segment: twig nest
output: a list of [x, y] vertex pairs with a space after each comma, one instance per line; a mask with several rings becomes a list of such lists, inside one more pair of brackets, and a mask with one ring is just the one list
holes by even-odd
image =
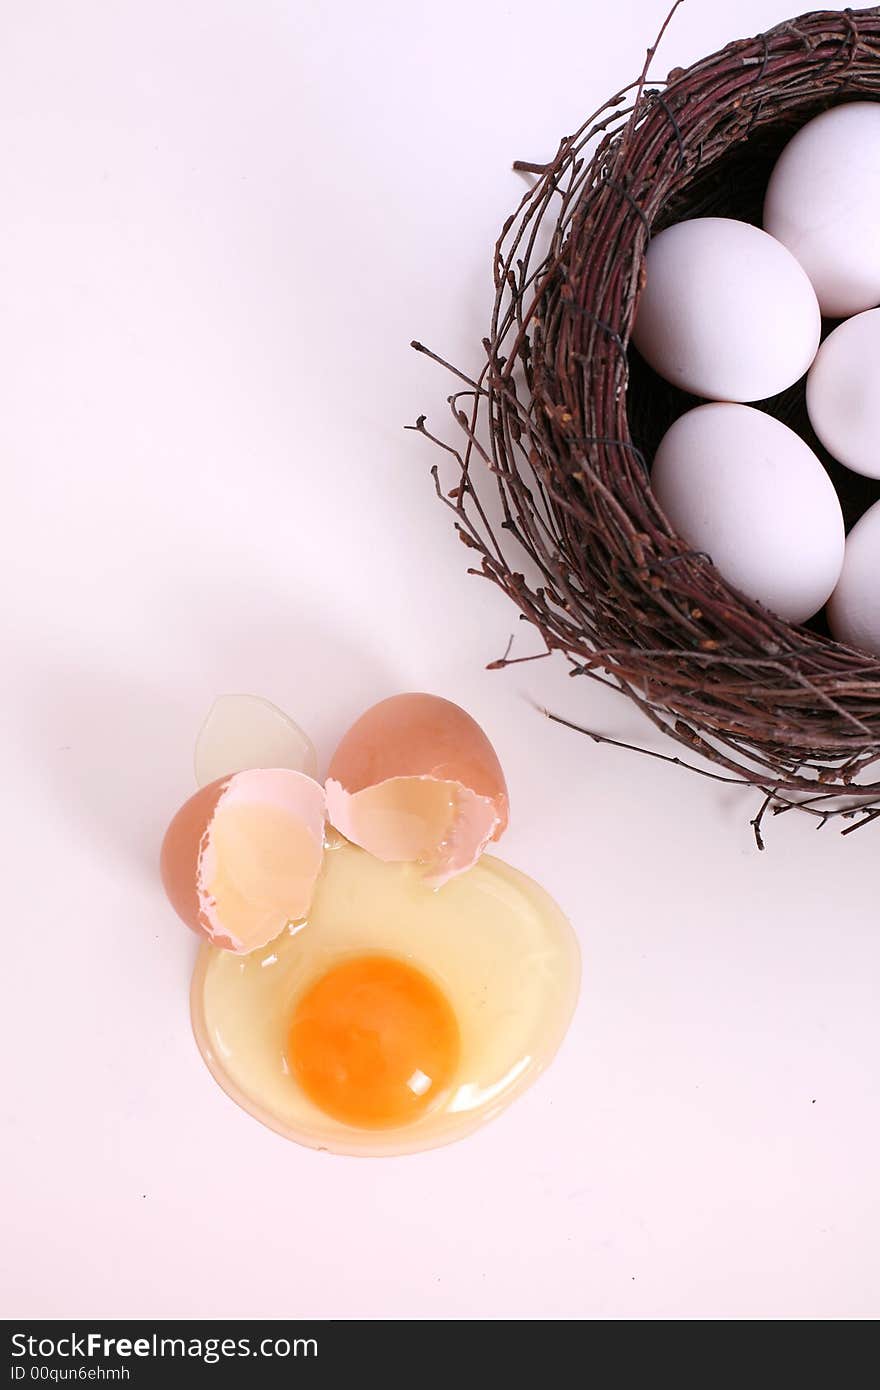
[[[677, 532], [649, 484], [651, 462], [670, 424], [699, 402], [682, 388], [706, 390], [715, 385], [688, 374], [665, 381], [630, 343], [651, 247], [661, 248], [666, 229], [697, 219], [722, 218], [760, 225], [768, 180], [783, 149], [791, 150], [778, 176], [780, 189], [798, 154], [791, 137], [821, 112], [880, 99], [880, 9], [812, 13], [730, 46], [657, 84], [644, 79], [611, 97], [543, 166], [520, 165], [539, 173], [495, 247], [495, 296], [482, 371], [460, 383], [450, 405], [465, 446], [456, 452], [420, 419], [415, 426], [458, 458], [460, 477], [437, 482], [477, 571], [504, 590], [541, 637], [541, 652], [563, 652], [575, 673], [615, 684], [679, 745], [715, 763], [715, 775], [760, 788], [763, 808], [801, 805], [813, 815], [838, 814], [856, 783], [866, 822], [880, 802], [880, 659], [834, 640], [823, 620], [800, 626], [766, 607]], [[759, 405], [808, 441], [834, 478], [849, 526], [880, 496], [876, 483], [841, 470], [809, 428], [802, 381]], [[813, 208], [846, 231], [833, 189], [876, 175], [849, 165], [839, 169], [826, 205]], [[656, 363], [644, 312], [642, 346]], [[774, 220], [771, 198], [769, 230], [788, 237]], [[492, 664], [523, 658], [520, 649]], [[822, 286], [819, 300], [838, 306]], [[763, 389], [748, 382], [738, 394]]]

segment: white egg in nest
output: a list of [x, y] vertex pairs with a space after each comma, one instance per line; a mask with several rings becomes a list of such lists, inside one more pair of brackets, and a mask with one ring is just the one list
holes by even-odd
[[820, 610], [837, 584], [843, 562], [845, 531], [840, 504], [832, 483], [817, 456], [799, 436], [774, 417], [744, 404], [708, 403], [686, 413], [673, 423], [658, 446], [650, 479], [653, 493], [675, 532], [695, 550], [705, 552], [729, 584], [791, 623], [802, 623]]
[[789, 249], [803, 267], [814, 286], [823, 315], [833, 318], [847, 317], [876, 306], [880, 296], [880, 102], [848, 102], [825, 111], [803, 125], [783, 149], [771, 175], [764, 200], [763, 227]]
[[807, 378], [806, 401], [810, 421], [820, 441], [837, 460], [856, 473], [880, 479], [880, 309], [873, 309], [854, 316], [838, 326], [823, 342]]
[[789, 250], [761, 229], [735, 219], [708, 217], [680, 222], [660, 231], [649, 243], [644, 266], [645, 283], [639, 299], [631, 339], [647, 362], [665, 379], [687, 392], [718, 401], [747, 402], [765, 399], [789, 387], [807, 371], [819, 346], [821, 318], [815, 292], [806, 274]]
[[843, 644], [858, 648], [880, 658], [880, 501], [877, 501], [856, 523], [847, 536], [842, 572], [827, 609], [829, 626], [834, 637]]

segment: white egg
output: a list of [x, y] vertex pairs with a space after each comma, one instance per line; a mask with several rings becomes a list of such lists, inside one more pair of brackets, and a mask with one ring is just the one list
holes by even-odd
[[822, 344], [807, 379], [806, 398], [809, 417], [817, 436], [833, 456], [852, 470], [869, 477], [880, 479], [880, 308], [856, 315], [836, 328]]
[[646, 256], [646, 282], [638, 306], [632, 337], [641, 354], [662, 377], [686, 391], [704, 397], [737, 402], [761, 400], [786, 389], [807, 371], [819, 344], [821, 321], [817, 299], [807, 276], [788, 250], [760, 229], [736, 220], [710, 217], [677, 223], [659, 233], [651, 242]]
[[763, 221], [765, 229], [791, 250], [811, 279], [824, 315], [834, 317], [849, 316], [879, 304], [880, 293], [880, 102], [856, 102], [832, 108], [805, 124], [785, 147], [771, 174], [765, 198]]
[[830, 629], [834, 637], [844, 644], [857, 647], [880, 657], [880, 502], [876, 502], [860, 519], [847, 536], [843, 567], [838, 583], [828, 605], [827, 614]]
[[696, 550], [705, 551], [728, 582], [789, 622], [804, 622], [822, 607], [837, 583], [843, 561], [844, 525], [838, 497], [820, 461], [803, 440], [777, 419], [744, 404], [710, 403], [691, 410], [674, 422], [659, 445], [653, 467], [651, 488], [676, 533]]

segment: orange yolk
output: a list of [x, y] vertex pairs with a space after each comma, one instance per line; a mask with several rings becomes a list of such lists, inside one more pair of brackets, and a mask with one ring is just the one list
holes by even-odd
[[348, 960], [330, 970], [306, 991], [296, 1006], [289, 1034], [288, 1057], [292, 1070], [307, 1096], [326, 1113], [341, 1122], [367, 1128], [379, 1128], [404, 1124], [421, 1114], [449, 1086], [459, 1063], [459, 1030], [452, 1008], [440, 990], [420, 971], [400, 960], [377, 955]]

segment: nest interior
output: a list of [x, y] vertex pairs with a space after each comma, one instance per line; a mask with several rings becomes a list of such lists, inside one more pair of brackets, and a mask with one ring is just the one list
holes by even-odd
[[[517, 163], [537, 179], [503, 229], [494, 257], [495, 298], [479, 376], [454, 371], [461, 385], [449, 401], [464, 443], [457, 447], [430, 431], [423, 416], [415, 426], [454, 458], [459, 474], [451, 491], [433, 471], [478, 572], [503, 588], [544, 641], [541, 653], [563, 652], [574, 674], [609, 682], [638, 704], [657, 728], [714, 766], [696, 769], [759, 789], [761, 800], [753, 825], [760, 845], [763, 813], [796, 807], [820, 818], [847, 816], [850, 830], [880, 815], [880, 660], [833, 642], [820, 620], [793, 628], [728, 585], [705, 555], [694, 553], [674, 534], [652, 496], [649, 473], [653, 451], [672, 419], [696, 402], [658, 379], [628, 344], [651, 234], [675, 220], [717, 214], [759, 223], [764, 190], [776, 156], [796, 129], [831, 104], [880, 97], [880, 6], [865, 10], [811, 12], [752, 39], [740, 40], [658, 84], [650, 75], [656, 43], [639, 78], [596, 111], [546, 165]], [[849, 526], [880, 494], [878, 484], [841, 468], [823, 451], [808, 426], [802, 382], [761, 405], [807, 438], [833, 476]], [[496, 488], [501, 511], [486, 504], [486, 487]], [[521, 659], [510, 653], [493, 667]]]

